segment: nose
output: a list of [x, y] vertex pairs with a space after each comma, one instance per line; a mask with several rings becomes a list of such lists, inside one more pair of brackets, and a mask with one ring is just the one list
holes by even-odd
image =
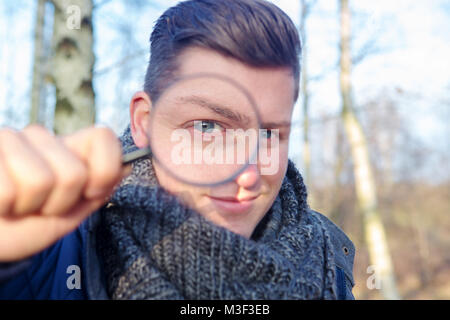
[[241, 187], [242, 187], [246, 189], [251, 189], [259, 182], [260, 176], [259, 170], [256, 164], [250, 164], [236, 179], [236, 183]]

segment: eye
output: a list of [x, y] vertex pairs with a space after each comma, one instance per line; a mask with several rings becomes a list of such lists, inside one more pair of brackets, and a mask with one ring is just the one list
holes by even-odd
[[263, 129], [265, 130], [261, 130], [261, 138], [270, 140], [271, 139], [277, 136], [277, 131], [279, 130], [267, 129]]
[[270, 130], [263, 130], [262, 133], [262, 138], [269, 139], [273, 138], [272, 137], [272, 131]]
[[194, 130], [197, 130], [203, 133], [211, 133], [216, 130], [223, 130], [223, 127], [216, 122], [214, 121], [203, 120], [199, 121], [195, 121], [194, 124]]

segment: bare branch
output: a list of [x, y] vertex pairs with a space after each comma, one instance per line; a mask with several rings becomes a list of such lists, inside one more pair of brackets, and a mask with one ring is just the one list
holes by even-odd
[[122, 66], [129, 61], [140, 57], [148, 53], [148, 49], [143, 49], [136, 52], [126, 56], [122, 58], [118, 61], [108, 66], [101, 69], [97, 70], [94, 71], [94, 77], [98, 77], [110, 72], [116, 68], [117, 68]]

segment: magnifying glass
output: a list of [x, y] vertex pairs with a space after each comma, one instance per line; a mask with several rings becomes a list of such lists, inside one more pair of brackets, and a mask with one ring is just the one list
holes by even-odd
[[249, 164], [256, 163], [259, 142], [260, 118], [257, 106], [252, 96], [244, 87], [232, 79], [219, 74], [203, 73], [178, 78], [168, 85], [151, 108], [147, 133], [149, 143], [149, 147], [124, 155], [123, 163], [128, 164], [143, 157], [151, 156], [166, 172], [178, 180], [188, 184], [200, 186], [216, 186], [233, 180], [246, 169]]

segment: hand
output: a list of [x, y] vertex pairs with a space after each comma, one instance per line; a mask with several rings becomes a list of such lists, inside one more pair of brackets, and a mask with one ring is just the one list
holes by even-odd
[[19, 132], [8, 129], [0, 129], [0, 262], [12, 262], [26, 258], [43, 250], [78, 227], [84, 219], [103, 205], [114, 191], [114, 187], [131, 171], [131, 167], [122, 167], [122, 153], [120, 142], [111, 130], [104, 128], [88, 128], [66, 137], [56, 137], [43, 127], [33, 125]]

